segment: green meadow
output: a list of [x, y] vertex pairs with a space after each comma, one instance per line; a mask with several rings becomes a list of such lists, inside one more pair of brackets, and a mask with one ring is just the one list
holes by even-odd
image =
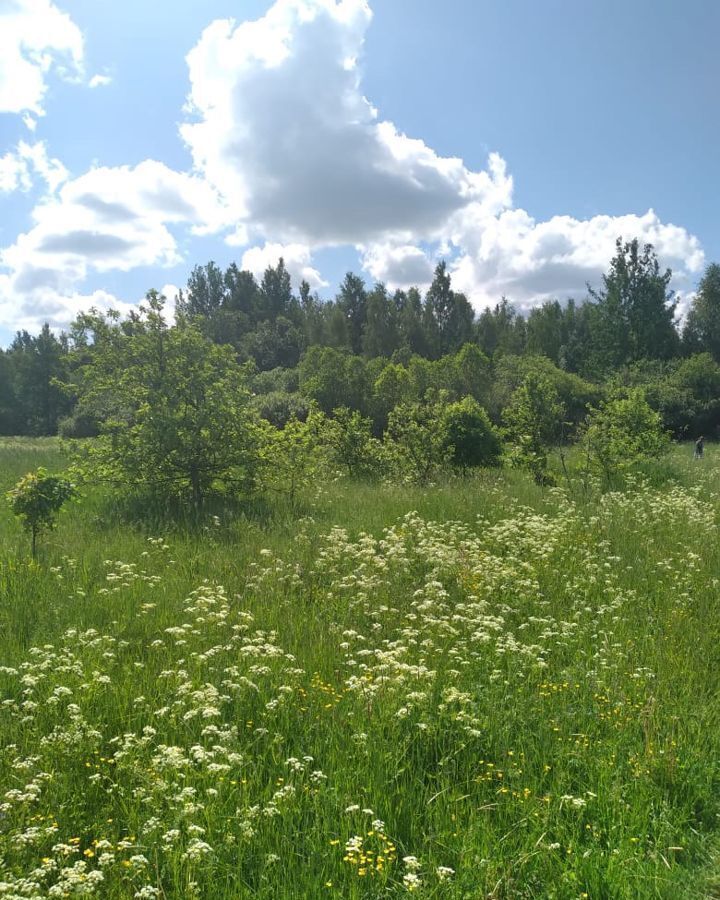
[[[669, 464], [630, 479], [622, 491], [587, 498], [536, 485], [521, 471], [495, 470], [425, 488], [338, 480], [313, 486], [296, 508], [257, 504], [216, 510], [199, 529], [138, 521], [131, 508], [86, 485], [31, 561], [28, 540], [5, 502], [0, 505], [0, 899], [14, 898], [358, 898], [622, 898], [720, 898], [720, 653], [719, 578], [720, 449], [710, 445], [702, 462], [685, 446], [674, 448]], [[68, 461], [55, 440], [3, 439], [0, 443], [0, 488], [4, 494], [29, 469], [63, 470]]]

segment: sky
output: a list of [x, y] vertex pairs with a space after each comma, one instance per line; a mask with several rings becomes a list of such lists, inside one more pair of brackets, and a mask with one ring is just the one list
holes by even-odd
[[126, 311], [154, 287], [173, 298], [195, 264], [235, 262], [259, 275], [282, 255], [296, 284], [304, 277], [321, 297], [330, 297], [348, 269], [392, 287], [427, 286], [438, 260], [446, 259], [454, 284], [480, 310], [506, 296], [523, 311], [551, 297], [585, 297], [587, 283], [598, 285], [619, 237], [653, 243], [662, 265], [673, 268], [673, 286], [686, 307], [708, 262], [720, 261], [720, 57], [716, 52], [720, 7], [716, 0], [580, 0], [411, 0], [174, 0], [173, 4], [84, 0], [0, 0], [0, 346], [19, 329], [62, 328], [89, 307]]

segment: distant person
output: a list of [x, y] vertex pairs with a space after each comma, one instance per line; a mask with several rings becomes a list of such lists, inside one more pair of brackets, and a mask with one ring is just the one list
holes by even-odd
[[695, 441], [694, 458], [697, 459], [702, 459], [704, 451], [704, 438], [705, 437], [701, 436]]

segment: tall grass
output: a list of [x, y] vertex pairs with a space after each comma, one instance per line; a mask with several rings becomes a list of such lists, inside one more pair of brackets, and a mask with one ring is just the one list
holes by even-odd
[[[718, 835], [720, 628], [718, 621], [720, 466], [712, 454], [695, 465], [682, 448], [675, 452], [673, 479], [640, 477], [623, 492], [576, 504], [561, 490], [541, 490], [517, 472], [496, 472], [424, 489], [343, 482], [316, 486], [298, 516], [280, 508], [219, 513], [203, 530], [148, 530], [119, 518], [98, 490], [69, 507], [35, 563], [7, 508], [0, 513], [0, 897], [288, 898], [421, 896], [440, 898], [712, 898]], [[2, 490], [30, 468], [62, 466], [62, 452], [54, 442], [3, 442], [0, 448]]]

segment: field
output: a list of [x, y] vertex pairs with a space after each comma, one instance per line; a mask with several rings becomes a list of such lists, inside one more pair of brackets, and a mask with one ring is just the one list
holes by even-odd
[[[132, 524], [92, 489], [61, 514], [59, 528], [43, 541], [37, 563], [6, 504], [0, 508], [0, 897], [199, 898], [451, 898], [720, 898], [720, 658], [719, 575], [720, 450], [711, 446], [700, 463], [683, 447], [674, 449], [672, 480], [639, 478], [624, 491], [577, 503], [559, 489], [539, 489], [519, 472], [498, 471], [424, 490], [394, 485], [327, 483], [305, 498], [299, 512], [257, 507], [211, 519], [202, 532]], [[63, 468], [62, 451], [53, 441], [4, 440], [0, 445], [0, 488], [4, 491], [31, 467]]]

